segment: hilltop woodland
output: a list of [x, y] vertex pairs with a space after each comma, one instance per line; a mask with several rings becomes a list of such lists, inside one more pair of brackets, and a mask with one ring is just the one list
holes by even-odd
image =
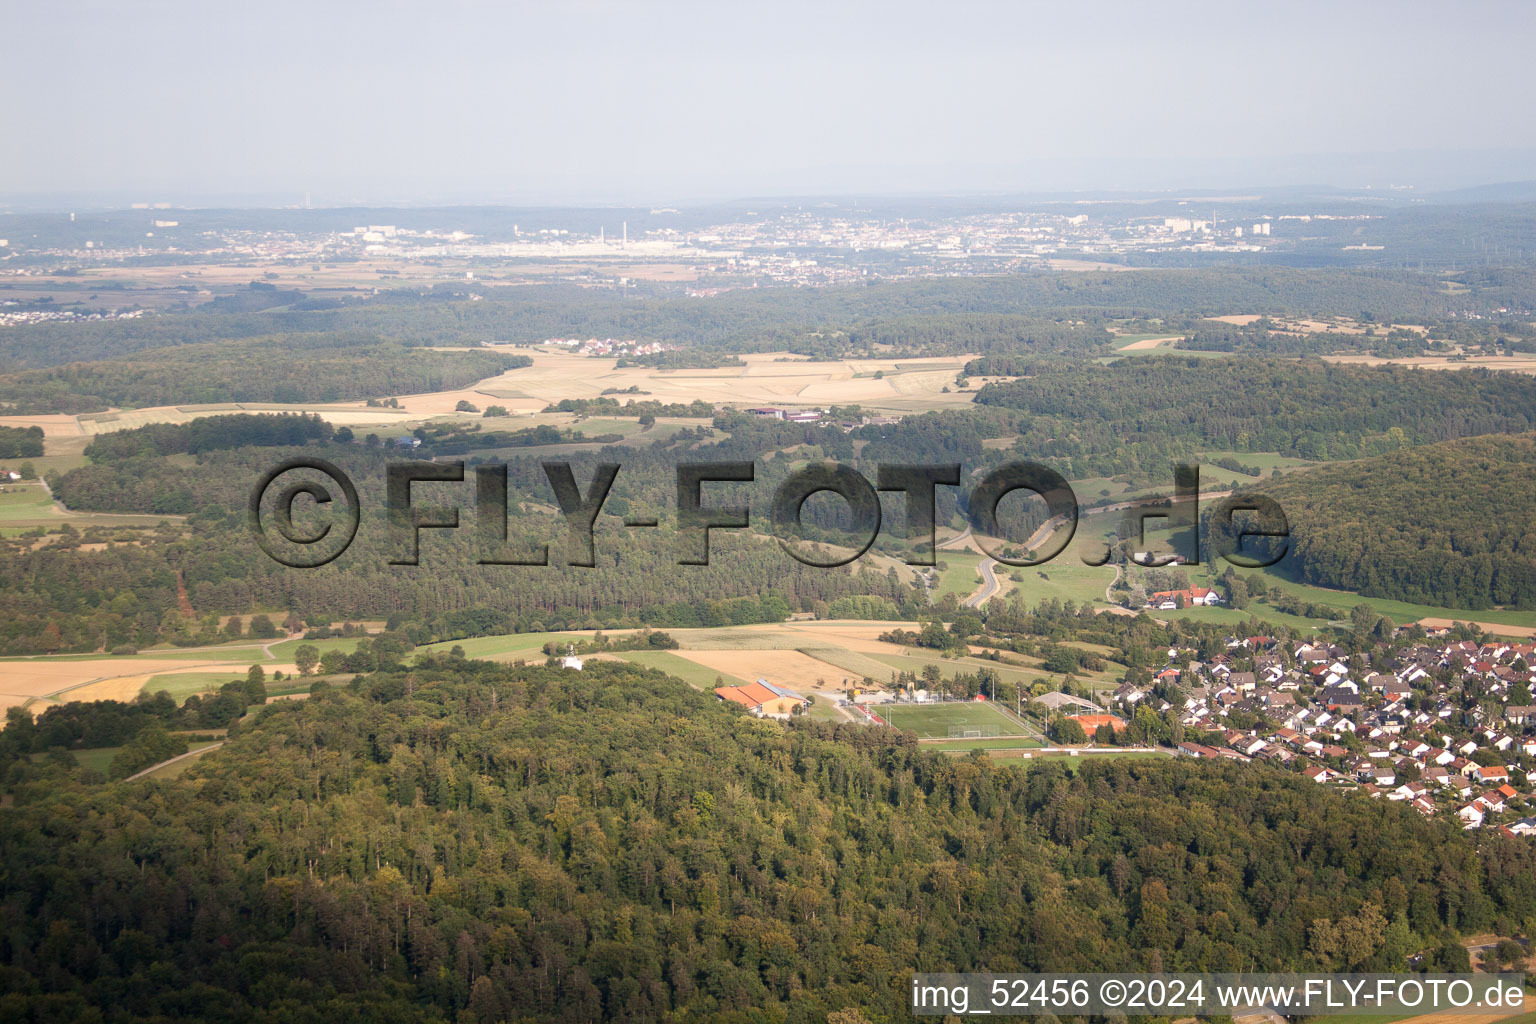
[[1491, 835], [1474, 842], [1447, 819], [1423, 819], [1398, 803], [1351, 798], [1294, 776], [1248, 765], [1125, 761], [1016, 768], [922, 751], [911, 735], [801, 720], [788, 725], [756, 720], [653, 670], [593, 661], [583, 673], [442, 659], [363, 677], [304, 701], [270, 705], [231, 730], [226, 747], [174, 781], [83, 783], [61, 754], [33, 760], [21, 718], [0, 734], [15, 805], [0, 816], [0, 1005], [7, 1020], [147, 1021], [188, 1014], [215, 1021], [769, 1020], [814, 1022], [854, 1006], [876, 1020], [905, 1014], [912, 970], [1388, 970], [1427, 949], [1426, 967], [1468, 969], [1458, 935], [1536, 927], [1536, 857], [1528, 844]]
[[[1394, 366], [1367, 367], [1326, 363], [1319, 360], [1229, 359], [1165, 356], [1123, 360], [1109, 366], [1039, 363], [1013, 368], [1020, 380], [989, 384], [978, 393], [976, 403], [1013, 410], [1025, 425], [1050, 416], [1038, 430], [1069, 435], [1054, 446], [1031, 439], [1033, 449], [1048, 458], [1113, 459], [1117, 448], [1144, 435], [1191, 441], [1219, 450], [1276, 452], [1308, 459], [1352, 459], [1401, 447], [1482, 434], [1536, 429], [1536, 379], [1526, 375], [1474, 370], [1449, 374]], [[1070, 417], [1073, 430], [1060, 430]]]
[[[1478, 609], [1497, 605], [1536, 608], [1536, 433], [1513, 436], [1481, 436], [1410, 449], [1346, 465], [1323, 467], [1296, 479], [1267, 483], [1262, 490], [1283, 507], [1293, 529], [1288, 572], [1308, 583], [1373, 596], [1457, 608]], [[1257, 548], [1268, 551], [1274, 541], [1260, 541]]]

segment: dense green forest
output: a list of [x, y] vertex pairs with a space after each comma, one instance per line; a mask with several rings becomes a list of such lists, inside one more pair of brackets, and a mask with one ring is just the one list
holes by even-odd
[[1292, 538], [1288, 570], [1310, 583], [1369, 595], [1457, 608], [1478, 609], [1497, 605], [1536, 608], [1536, 433], [1516, 436], [1482, 436], [1421, 447], [1338, 466], [1325, 467], [1295, 478], [1265, 483], [1261, 491], [1281, 504], [1291, 524]]
[[582, 673], [448, 659], [376, 674], [302, 702], [268, 706], [178, 780], [82, 785], [61, 759], [14, 757], [5, 769], [16, 803], [0, 815], [0, 997], [7, 1019], [144, 1021], [189, 1013], [215, 1021], [691, 1019], [808, 1022], [854, 1006], [875, 1019], [904, 1015], [912, 970], [1386, 970], [1467, 933], [1536, 926], [1536, 865], [1529, 845], [1489, 835], [1480, 849], [1449, 820], [1425, 820], [1399, 804], [1364, 799], [1253, 765], [1120, 762], [1018, 768], [921, 751], [911, 735], [803, 721], [787, 725], [753, 719], [654, 671], [595, 661]]
[[1233, 359], [1159, 356], [1122, 360], [1111, 365], [1064, 365], [1042, 360], [1030, 367], [1017, 367], [1024, 379], [987, 385], [976, 395], [978, 405], [1002, 407], [1020, 414], [1020, 428], [1045, 435], [1027, 448], [1053, 461], [1063, 458], [1110, 459], [1124, 446], [1143, 440], [1191, 440], [1221, 450], [1277, 452], [1309, 459], [1350, 459], [1403, 446], [1496, 432], [1517, 432], [1536, 428], [1536, 377], [1479, 370], [1451, 373], [1387, 365], [1372, 367], [1326, 363], [1319, 360]]
[[142, 456], [167, 455], [243, 447], [302, 446], [309, 442], [329, 439], [335, 433], [330, 424], [314, 414], [226, 414], [201, 417], [184, 424], [149, 424], [141, 427], [95, 435], [83, 452], [93, 463], [105, 465]]
[[0, 407], [14, 413], [94, 413], [107, 408], [233, 402], [314, 403], [454, 389], [532, 362], [525, 356], [485, 351], [435, 351], [358, 333], [294, 334], [232, 342], [188, 344], [108, 360], [27, 371], [0, 377]]
[[[892, 573], [861, 562], [842, 569], [816, 569], [800, 564], [764, 538], [715, 533], [709, 566], [679, 566], [685, 549], [672, 529], [636, 534], [607, 514], [597, 523], [599, 568], [566, 566], [563, 523], [546, 510], [513, 515], [508, 549], [477, 546], [468, 509], [462, 530], [440, 538], [425, 530], [421, 567], [392, 566], [388, 559], [402, 553], [387, 535], [382, 516], [366, 519], [356, 543], [336, 562], [315, 570], [293, 571], [259, 553], [244, 520], [242, 493], [228, 509], [155, 531], [127, 531], [128, 539], [99, 549], [74, 542], [34, 548], [27, 539], [0, 545], [0, 570], [11, 583], [0, 592], [0, 653], [83, 652], [167, 642], [183, 645], [219, 642], [218, 614], [283, 608], [326, 618], [386, 618], [410, 623], [418, 641], [571, 627], [708, 626], [782, 620], [792, 611], [815, 611], [844, 596], [871, 594], [911, 612], [922, 595]], [[547, 544], [549, 566], [480, 565], [482, 557], [528, 557]], [[178, 577], [184, 581], [194, 614], [178, 611]], [[259, 469], [237, 478], [238, 490], [248, 492]], [[367, 496], [382, 500], [382, 492], [359, 480]], [[472, 508], [473, 484], [469, 484], [465, 502]]]

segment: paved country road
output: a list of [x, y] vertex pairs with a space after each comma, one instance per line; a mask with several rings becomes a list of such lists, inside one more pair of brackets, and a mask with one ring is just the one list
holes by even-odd
[[1000, 582], [995, 575], [994, 567], [1000, 563], [987, 556], [978, 565], [978, 569], [984, 581], [982, 587], [963, 602], [963, 607], [978, 608], [997, 593], [1000, 588]]
[[971, 538], [972, 534], [971, 525], [967, 524], [963, 532], [954, 537], [939, 543], [935, 546], [942, 550], [954, 549], [963, 547]]
[[[979, 608], [999, 592], [1001, 585], [994, 571], [1000, 563], [988, 556], [983, 558], [977, 567], [983, 579], [983, 585], [961, 603], [964, 607]], [[1117, 512], [1153, 504], [1158, 499], [1142, 498], [1102, 506], [1080, 509], [1079, 518]], [[1054, 517], [1041, 525], [1023, 545], [1026, 550], [1032, 551], [1066, 521], [1061, 517]], [[968, 523], [962, 533], [936, 545], [937, 549], [948, 550], [963, 548], [974, 539], [972, 528]], [[1198, 495], [1200, 501], [1228, 497], [1232, 492], [1228, 490]], [[1109, 592], [1113, 585], [1113, 580], [1106, 590], [1105, 600], [1110, 603]], [[1117, 565], [1115, 579], [1118, 580], [1120, 571]], [[980, 548], [979, 539], [973, 546]]]

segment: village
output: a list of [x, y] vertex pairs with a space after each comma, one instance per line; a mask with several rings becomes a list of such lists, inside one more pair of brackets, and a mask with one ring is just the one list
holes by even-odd
[[1113, 693], [1112, 705], [1130, 716], [1147, 709], [1175, 715], [1186, 731], [1206, 735], [1207, 742], [1180, 741], [1175, 745], [1180, 755], [1267, 762], [1297, 771], [1319, 784], [1355, 788], [1372, 797], [1406, 802], [1423, 815], [1454, 814], [1467, 829], [1498, 828], [1512, 835], [1536, 834], [1536, 781], [1527, 776], [1536, 766], [1536, 709], [1530, 693], [1536, 682], [1536, 643], [1501, 639], [1455, 640], [1446, 629], [1417, 640], [1401, 629], [1394, 640], [1360, 652], [1317, 641], [1285, 646], [1266, 636], [1230, 637], [1224, 651], [1202, 663], [1191, 648], [1169, 648], [1167, 664], [1146, 685], [1124, 684]]

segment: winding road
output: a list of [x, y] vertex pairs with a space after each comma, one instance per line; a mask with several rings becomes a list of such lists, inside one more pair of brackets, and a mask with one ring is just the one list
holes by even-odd
[[979, 607], [995, 595], [999, 590], [1001, 585], [995, 574], [994, 568], [999, 564], [996, 560], [990, 557], [985, 557], [978, 565], [978, 570], [983, 579], [983, 584], [980, 589], [965, 599], [963, 603], [964, 607], [975, 608]]
[[[994, 572], [999, 562], [987, 555], [978, 564], [978, 571], [984, 580], [982, 586], [962, 602], [963, 607], [979, 608], [999, 592], [1001, 585]], [[1079, 510], [1079, 519], [1153, 504], [1157, 498], [1142, 498]], [[1026, 550], [1032, 551], [1066, 520], [1058, 516], [1046, 521], [1023, 543]], [[949, 550], [964, 547], [973, 537], [972, 528], [968, 524], [961, 534], [937, 545], [937, 548]], [[1197, 500], [1225, 498], [1233, 492], [1228, 490], [1199, 495]], [[1114, 584], [1113, 580], [1106, 589], [1106, 602], [1109, 602], [1109, 593]], [[1116, 566], [1116, 581], [1119, 577], [1120, 568]], [[981, 548], [978, 540], [975, 547]]]

